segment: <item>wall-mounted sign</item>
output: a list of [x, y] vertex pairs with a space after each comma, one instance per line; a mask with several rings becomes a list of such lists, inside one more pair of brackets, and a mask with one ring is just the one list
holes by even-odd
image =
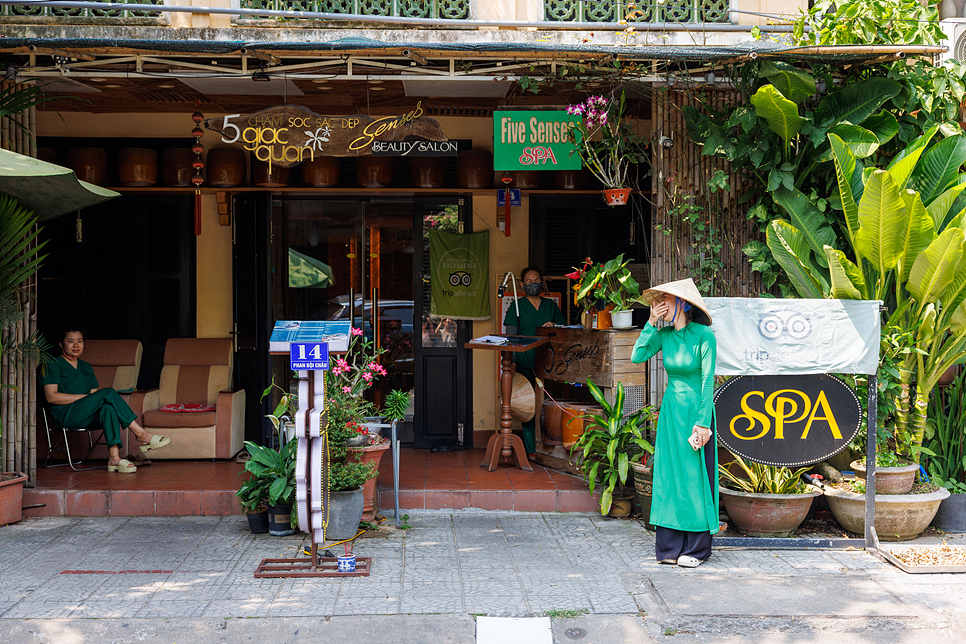
[[371, 145], [371, 155], [376, 156], [419, 156], [458, 156], [458, 147], [456, 141], [373, 141]]
[[[511, 188], [510, 190], [511, 206], [515, 207], [517, 206], [521, 206], [522, 203], [521, 188]], [[505, 201], [506, 189], [504, 188], [498, 190], [498, 207], [505, 207]]]
[[[206, 128], [222, 134], [222, 142], [229, 144], [240, 142], [260, 161], [284, 167], [291, 167], [316, 156], [366, 156], [374, 154], [372, 147], [375, 142], [405, 142], [410, 149], [408, 155], [417, 156], [422, 142], [446, 142], [446, 137], [436, 120], [424, 116], [420, 101], [412, 110], [401, 115], [375, 118], [363, 115], [337, 116], [322, 116], [302, 106], [276, 106], [250, 115], [230, 114], [219, 120], [205, 121]], [[389, 153], [393, 156], [403, 156], [397, 153]], [[446, 155], [454, 154], [447, 149]]]
[[497, 111], [493, 113], [494, 135], [494, 169], [498, 171], [523, 170], [580, 170], [581, 160], [569, 138], [568, 131], [581, 117], [577, 115], [570, 115], [563, 111]]
[[862, 410], [855, 392], [839, 379], [828, 375], [797, 375], [793, 376], [741, 376], [733, 378], [720, 387], [714, 394], [717, 437], [730, 451], [752, 461], [769, 465], [798, 466], [820, 462], [844, 449], [857, 435], [862, 419]]

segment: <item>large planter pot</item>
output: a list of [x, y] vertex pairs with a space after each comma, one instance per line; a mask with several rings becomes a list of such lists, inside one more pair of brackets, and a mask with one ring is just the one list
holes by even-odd
[[806, 517], [814, 498], [822, 494], [821, 490], [813, 487], [811, 491], [801, 494], [762, 494], [742, 492], [719, 486], [720, 499], [733, 523], [745, 535], [757, 537], [790, 537]]
[[291, 514], [293, 509], [291, 505], [277, 505], [268, 507], [268, 531], [273, 536], [286, 536], [294, 534], [295, 530], [291, 526]]
[[26, 474], [19, 472], [0, 473], [0, 525], [4, 525], [19, 522], [22, 518], [22, 500], [23, 486], [28, 478]]
[[648, 530], [654, 531], [655, 527], [650, 522], [650, 514], [652, 498], [652, 468], [639, 463], [631, 463], [633, 473], [635, 491], [641, 511], [642, 518]]
[[446, 157], [410, 157], [409, 162], [410, 185], [414, 188], [441, 188], [445, 186], [446, 172]]
[[363, 486], [354, 490], [330, 492], [330, 504], [328, 525], [325, 532], [326, 539], [338, 541], [354, 538], [358, 532], [359, 523], [361, 522], [364, 509], [364, 496]]
[[207, 182], [210, 186], [220, 188], [244, 186], [246, 178], [246, 154], [242, 150], [230, 148], [216, 148], [208, 151], [206, 166]]
[[162, 151], [161, 162], [162, 169], [161, 173], [163, 185], [171, 187], [190, 187], [192, 184], [191, 180], [195, 173], [193, 164], [197, 156], [188, 148], [169, 148]]
[[158, 174], [158, 156], [156, 150], [145, 148], [124, 148], [118, 152], [118, 166], [119, 182], [121, 186], [140, 187], [153, 186], [157, 184]]
[[[876, 467], [876, 495], [899, 495], [906, 494], [912, 489], [919, 467], [916, 463], [898, 467]], [[857, 460], [850, 464], [857, 477], [864, 481], [866, 477], [866, 467], [861, 461]]]
[[333, 187], [338, 185], [340, 172], [340, 160], [335, 157], [330, 157], [318, 156], [313, 160], [305, 161], [301, 164], [302, 180], [305, 185], [311, 187]]
[[[928, 526], [936, 514], [942, 501], [951, 495], [944, 487], [934, 492], [926, 494], [875, 495], [875, 515], [874, 524], [878, 538], [882, 541], [901, 541], [913, 539]], [[845, 529], [858, 534], [863, 534], [865, 525], [865, 495], [835, 488], [827, 487], [824, 492], [830, 508], [837, 522]]]
[[362, 463], [373, 463], [377, 471], [377, 475], [367, 480], [363, 487], [364, 507], [362, 518], [365, 522], [374, 520], [377, 510], [377, 479], [381, 461], [391, 446], [389, 442], [382, 444], [363, 447]]
[[290, 169], [276, 164], [272, 164], [270, 173], [268, 162], [261, 161], [253, 157], [251, 167], [251, 181], [252, 185], [260, 187], [287, 187], [289, 184]]
[[932, 523], [936, 528], [945, 532], [966, 532], [966, 494], [954, 493], [941, 502]]
[[612, 327], [618, 329], [629, 329], [633, 327], [633, 311], [628, 309], [629, 310], [616, 310], [611, 312]]
[[105, 186], [107, 182], [108, 169], [107, 154], [103, 148], [84, 147], [70, 148], [67, 153], [67, 165], [73, 170], [78, 179], [100, 186]]
[[253, 534], [260, 534], [267, 533], [269, 530], [268, 510], [264, 510], [259, 512], [253, 512], [246, 515], [250, 531]]
[[609, 517], [617, 519], [624, 519], [630, 516], [632, 509], [632, 498], [628, 496], [619, 496], [615, 495], [612, 500], [612, 504], [608, 514]]
[[360, 187], [371, 188], [383, 188], [391, 186], [393, 182], [394, 166], [394, 157], [361, 156], [356, 158], [356, 175], [357, 181]]
[[619, 206], [626, 205], [631, 193], [631, 188], [622, 188], [618, 189], [606, 189], [601, 191], [608, 206]]

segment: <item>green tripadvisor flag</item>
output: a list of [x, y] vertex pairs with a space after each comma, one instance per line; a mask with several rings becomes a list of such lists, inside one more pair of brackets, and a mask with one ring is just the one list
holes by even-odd
[[466, 320], [486, 320], [491, 318], [488, 291], [488, 232], [462, 234], [429, 230], [431, 293], [431, 314], [435, 316]]

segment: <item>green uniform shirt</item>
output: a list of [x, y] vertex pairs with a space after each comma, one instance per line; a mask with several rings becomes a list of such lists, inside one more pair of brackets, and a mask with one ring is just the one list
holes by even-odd
[[[541, 298], [539, 309], [535, 308], [527, 297], [518, 297], [519, 307], [519, 322], [517, 318], [516, 306], [511, 303], [503, 322], [505, 326], [516, 326], [520, 335], [527, 336], [534, 336], [537, 328], [548, 322], [560, 325], [567, 324], [560, 309], [553, 300]], [[533, 368], [534, 363], [535, 349], [516, 354], [518, 368]]]
[[[98, 383], [92, 367], [88, 362], [78, 359], [76, 369], [62, 356], [58, 356], [53, 362], [47, 365], [47, 372], [43, 379], [43, 385], [58, 385], [58, 393], [88, 395], [93, 389], [98, 389]], [[64, 423], [66, 419], [70, 405], [50, 405], [50, 411], [59, 422]]]

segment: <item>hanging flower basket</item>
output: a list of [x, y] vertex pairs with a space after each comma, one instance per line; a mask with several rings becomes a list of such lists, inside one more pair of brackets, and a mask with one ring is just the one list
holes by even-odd
[[619, 189], [609, 189], [601, 191], [607, 204], [607, 205], [612, 207], [626, 205], [631, 193], [631, 188], [621, 188]]

